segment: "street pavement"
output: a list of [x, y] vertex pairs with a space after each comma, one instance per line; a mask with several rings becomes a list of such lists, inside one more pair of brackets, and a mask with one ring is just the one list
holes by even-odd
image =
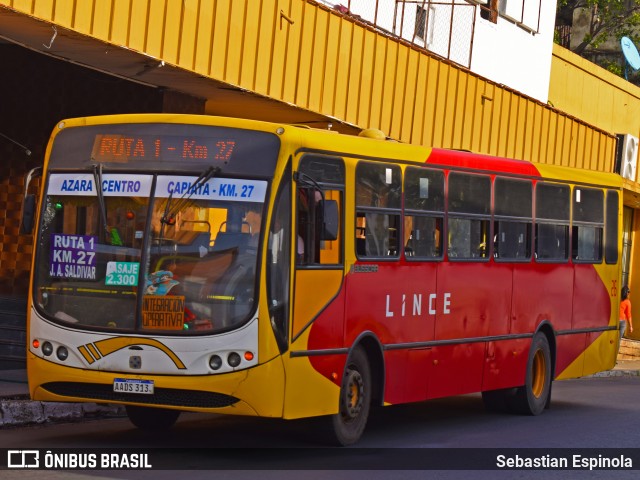
[[[14, 426], [61, 421], [78, 421], [90, 418], [114, 416], [121, 416], [125, 414], [122, 406], [87, 403], [60, 403], [33, 401], [29, 399], [26, 370], [0, 370], [0, 428]], [[640, 376], [640, 358], [632, 360], [620, 360], [612, 370], [601, 372], [591, 377], [617, 376]]]

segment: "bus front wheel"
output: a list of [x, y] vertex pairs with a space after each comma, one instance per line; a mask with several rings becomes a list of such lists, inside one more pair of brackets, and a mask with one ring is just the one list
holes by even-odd
[[126, 405], [126, 410], [129, 420], [139, 429], [147, 431], [159, 431], [166, 430], [173, 426], [180, 414], [180, 410], [154, 408], [130, 405]]
[[365, 428], [370, 410], [372, 389], [371, 380], [371, 372], [366, 353], [361, 347], [356, 347], [350, 356], [346, 367], [340, 392], [339, 412], [332, 417], [333, 432], [337, 443], [344, 446], [356, 443], [361, 436]]
[[548, 403], [551, 390], [552, 376], [552, 367], [550, 347], [546, 336], [542, 333], [538, 331], [532, 339], [527, 366], [525, 384], [517, 389], [514, 401], [514, 409], [519, 413], [531, 415], [538, 415], [542, 413]]

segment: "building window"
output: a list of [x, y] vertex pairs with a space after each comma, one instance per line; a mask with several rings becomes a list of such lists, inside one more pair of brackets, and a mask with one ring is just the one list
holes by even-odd
[[418, 6], [416, 10], [415, 29], [415, 36], [426, 42], [426, 31], [427, 15], [427, 11], [425, 8]]
[[539, 31], [541, 0], [467, 0], [480, 5], [480, 14], [482, 18], [496, 24], [498, 17], [503, 18], [532, 33]]
[[[492, 22], [497, 24], [498, 14], [498, 8], [499, 0], [487, 0], [484, 5], [480, 5], [480, 12], [481, 18]], [[482, 1], [478, 3], [483, 3]]]

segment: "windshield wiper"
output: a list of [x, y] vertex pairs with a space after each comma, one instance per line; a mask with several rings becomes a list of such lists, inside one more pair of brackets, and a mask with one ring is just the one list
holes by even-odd
[[103, 193], [102, 188], [102, 164], [98, 165], [93, 165], [93, 174], [96, 187], [96, 191], [98, 199], [99, 207], [101, 218], [103, 225], [106, 240], [110, 243], [112, 242], [111, 232], [109, 230], [107, 219], [105, 202]]
[[165, 208], [164, 212], [160, 220], [162, 224], [172, 225], [175, 224], [175, 215], [188, 205], [189, 201], [195, 192], [209, 180], [220, 172], [220, 167], [215, 167], [211, 166], [197, 177], [191, 184], [176, 203], [172, 207], [171, 203], [173, 198], [173, 191], [170, 192]]

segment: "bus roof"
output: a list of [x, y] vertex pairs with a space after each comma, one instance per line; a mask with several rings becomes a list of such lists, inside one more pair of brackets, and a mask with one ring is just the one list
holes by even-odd
[[505, 158], [459, 150], [427, 147], [403, 143], [386, 139], [382, 136], [357, 136], [300, 125], [282, 124], [229, 117], [188, 114], [146, 113], [142, 114], [121, 114], [68, 119], [63, 121], [66, 127], [121, 123], [165, 123], [211, 125], [262, 131], [273, 133], [281, 137], [282, 141], [294, 146], [297, 152], [312, 151], [330, 155], [348, 156], [354, 158], [421, 164], [428, 164], [439, 167], [508, 174], [559, 180], [578, 183], [610, 186], [616, 188], [622, 188], [622, 178], [616, 174]]

